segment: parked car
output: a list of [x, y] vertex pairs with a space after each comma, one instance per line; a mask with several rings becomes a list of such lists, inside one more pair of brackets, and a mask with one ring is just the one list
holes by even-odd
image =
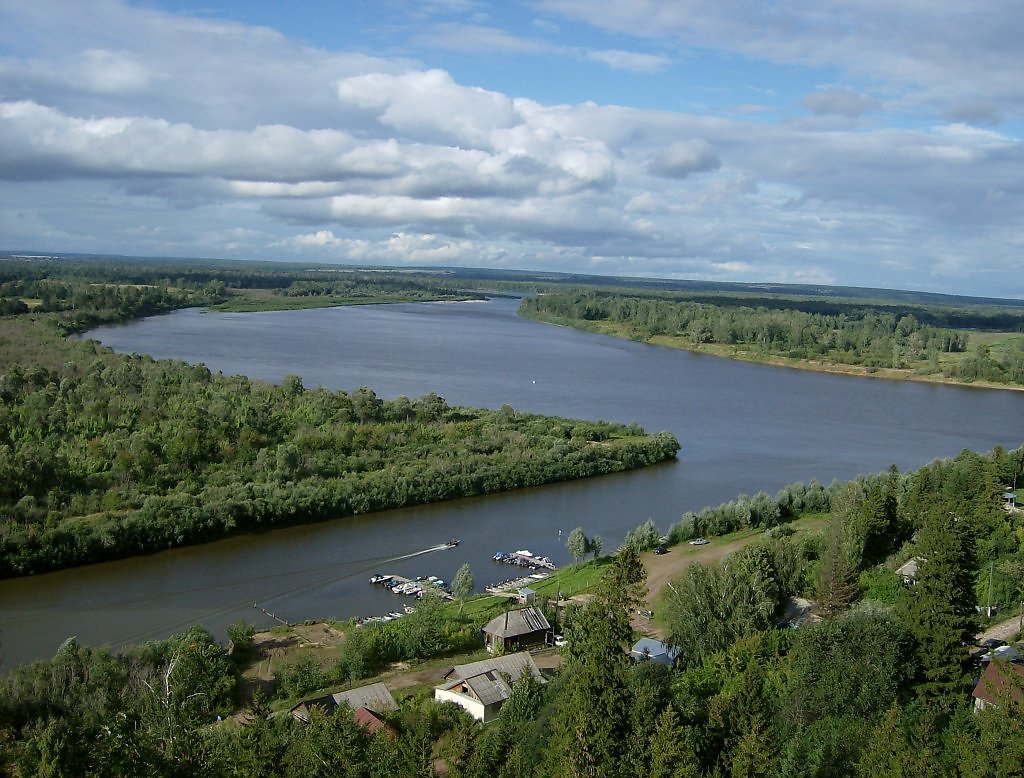
[[700, 546], [708, 544], [710, 542], [704, 538], [696, 538], [688, 542], [691, 546]]
[[559, 648], [564, 647], [568, 645], [568, 641], [566, 637], [562, 635], [557, 635], [554, 639], [554, 645]]
[[668, 553], [668, 548], [662, 545], [658, 545], [654, 550], [655, 555], [662, 555]]

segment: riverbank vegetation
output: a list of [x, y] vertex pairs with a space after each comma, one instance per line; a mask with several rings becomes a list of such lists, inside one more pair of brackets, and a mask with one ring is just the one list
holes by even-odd
[[898, 377], [1010, 386], [1024, 386], [1024, 304], [959, 303], [939, 306], [900, 301], [757, 295], [746, 293], [641, 292], [625, 289], [558, 289], [524, 300], [519, 313], [537, 320], [660, 344], [753, 361], [766, 361], [795, 366]]
[[[598, 475], [643, 466], [674, 457], [680, 446], [671, 434], [646, 435], [638, 426], [543, 417], [520, 413], [507, 406], [494, 411], [451, 407], [438, 395], [384, 400], [364, 386], [349, 392], [305, 388], [299, 376], [288, 376], [280, 386], [213, 373], [204, 366], [115, 354], [93, 342], [65, 339], [64, 335], [96, 324], [224, 299], [226, 283], [201, 267], [156, 266], [19, 262], [0, 264], [0, 291], [9, 312], [0, 318], [0, 576], [21, 575], [150, 552], [293, 523], [316, 521]], [[235, 270], [231, 283], [266, 283], [259, 270]], [[175, 269], [180, 275], [159, 280]]]
[[[1015, 776], [1024, 762], [1024, 706], [1013, 685], [984, 692], [998, 703], [976, 712], [972, 697], [985, 649], [974, 646], [990, 579], [995, 603], [1006, 606], [1022, 598], [1020, 565], [1024, 557], [1024, 515], [1003, 505], [1003, 488], [1021, 476], [1024, 450], [968, 452], [906, 474], [890, 471], [841, 484], [786, 487], [776, 498], [746, 498], [688, 515], [673, 529], [680, 541], [714, 515], [767, 531], [720, 561], [684, 565], [666, 599], [668, 639], [681, 651], [672, 666], [630, 662], [627, 651], [637, 634], [631, 624], [643, 597], [644, 570], [638, 548], [659, 533], [642, 524], [613, 556], [589, 563], [600, 574], [587, 603], [569, 610], [562, 661], [543, 686], [518, 682], [496, 721], [483, 727], [453, 705], [433, 703], [431, 690], [449, 664], [437, 659], [414, 668], [429, 680], [397, 685], [400, 669], [377, 675], [385, 663], [471, 650], [491, 609], [429, 601], [409, 617], [384, 624], [346, 627], [337, 655], [329, 663], [308, 658], [284, 665], [269, 693], [292, 702], [305, 694], [382, 679], [394, 685], [400, 709], [382, 714], [390, 728], [370, 736], [343, 708], [299, 722], [259, 691], [237, 712], [249, 630], [235, 627], [238, 644], [231, 655], [199, 628], [116, 655], [67, 642], [52, 660], [19, 667], [0, 680], [0, 760], [11, 774], [306, 775], [312, 763], [333, 774], [380, 776], [543, 776], [851, 776]], [[825, 509], [826, 529], [808, 535], [787, 533], [788, 519]], [[895, 568], [914, 556], [920, 561], [912, 586], [895, 577]], [[792, 611], [793, 595], [808, 598], [806, 607]]]

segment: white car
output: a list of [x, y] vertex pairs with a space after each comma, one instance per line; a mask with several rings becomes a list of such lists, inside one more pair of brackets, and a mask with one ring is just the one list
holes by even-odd
[[688, 542], [691, 546], [700, 546], [708, 544], [710, 542], [706, 539], [702, 538], [696, 538]]
[[561, 635], [555, 636], [554, 642], [555, 646], [560, 648], [568, 645], [568, 639]]

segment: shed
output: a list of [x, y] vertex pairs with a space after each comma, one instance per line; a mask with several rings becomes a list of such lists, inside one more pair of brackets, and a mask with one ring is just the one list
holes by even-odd
[[918, 575], [919, 563], [926, 560], [915, 556], [909, 560], [903, 565], [896, 569], [895, 573], [902, 578], [905, 584], [910, 585], [914, 584]]
[[492, 619], [482, 629], [485, 645], [489, 651], [494, 651], [497, 646], [505, 650], [517, 650], [530, 645], [545, 644], [551, 641], [551, 626], [541, 610], [534, 606], [508, 611]]
[[523, 587], [518, 590], [518, 602], [522, 605], [534, 605], [536, 601], [537, 591], [528, 587]]
[[631, 657], [635, 662], [650, 661], [668, 666], [672, 665], [682, 649], [648, 637], [644, 637], [637, 641], [633, 646], [630, 652]]

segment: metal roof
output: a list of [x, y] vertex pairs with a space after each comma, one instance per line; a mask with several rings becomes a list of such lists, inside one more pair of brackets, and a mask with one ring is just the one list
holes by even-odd
[[463, 665], [455, 665], [449, 672], [445, 674], [445, 678], [465, 679], [490, 671], [494, 671], [508, 675], [512, 684], [524, 675], [529, 674], [543, 684], [545, 680], [528, 652], [519, 652], [512, 654], [491, 658]]
[[484, 626], [483, 632], [503, 638], [513, 637], [551, 629], [550, 625], [543, 613], [539, 608], [533, 606], [525, 608], [509, 611], [494, 618]]

